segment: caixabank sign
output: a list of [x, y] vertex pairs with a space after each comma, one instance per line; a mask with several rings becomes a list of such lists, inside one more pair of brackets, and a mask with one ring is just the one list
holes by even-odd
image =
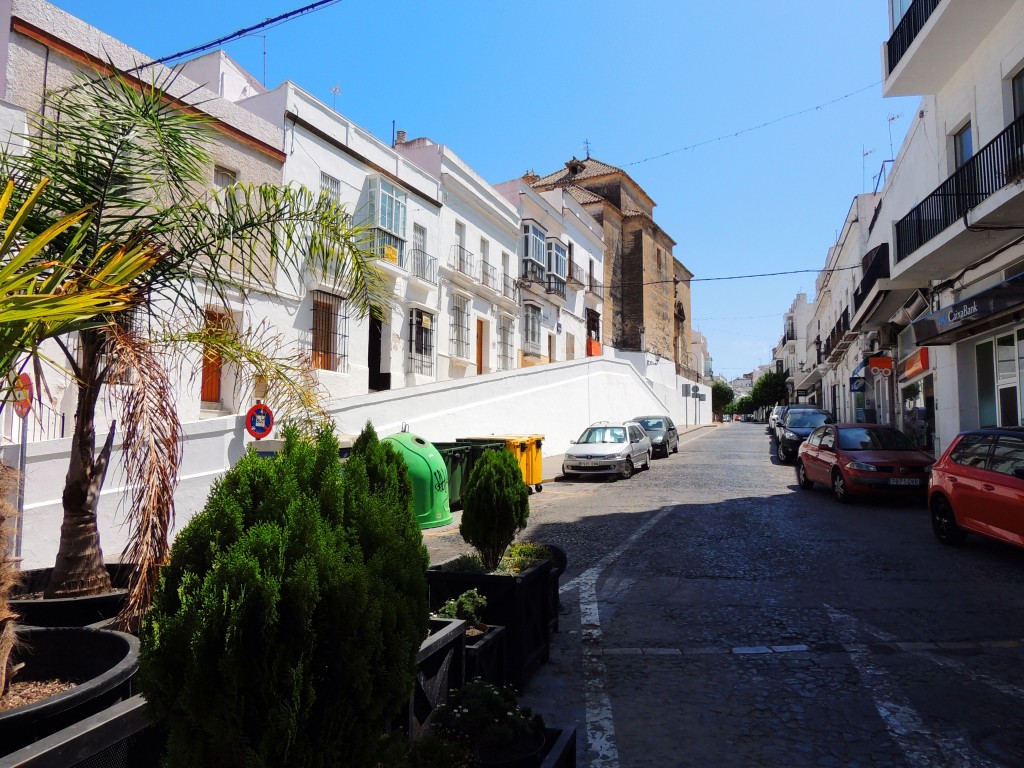
[[913, 322], [913, 330], [917, 346], [951, 344], [1010, 320], [1009, 316], [1015, 311], [1024, 311], [1024, 272], [989, 289], [963, 299]]

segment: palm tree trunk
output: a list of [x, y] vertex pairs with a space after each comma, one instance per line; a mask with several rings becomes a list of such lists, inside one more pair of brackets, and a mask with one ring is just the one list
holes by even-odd
[[67, 597], [99, 594], [112, 590], [110, 578], [105, 568], [98, 530], [97, 509], [114, 439], [115, 423], [111, 424], [110, 431], [100, 452], [96, 455], [95, 411], [104, 376], [102, 357], [103, 340], [94, 331], [80, 334], [82, 353], [80, 377], [78, 384], [78, 399], [68, 472], [62, 498], [64, 511], [59, 548], [53, 572], [44, 594], [44, 598]]

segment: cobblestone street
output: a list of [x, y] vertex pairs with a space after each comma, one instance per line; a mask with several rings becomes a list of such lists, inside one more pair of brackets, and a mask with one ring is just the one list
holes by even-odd
[[[776, 463], [762, 425], [737, 423], [688, 432], [677, 453], [627, 481], [554, 482], [533, 497], [529, 539], [559, 544], [570, 560], [561, 588], [564, 612], [549, 662], [532, 678], [523, 698], [551, 723], [578, 725], [580, 766], [1018, 766], [1024, 764], [1020, 713], [1024, 700], [1024, 560], [1018, 550], [972, 537], [962, 549], [946, 548], [934, 541], [924, 504], [900, 501], [838, 505], [824, 488], [800, 492], [791, 466]], [[457, 525], [426, 534], [433, 561], [470, 549], [458, 538]]]

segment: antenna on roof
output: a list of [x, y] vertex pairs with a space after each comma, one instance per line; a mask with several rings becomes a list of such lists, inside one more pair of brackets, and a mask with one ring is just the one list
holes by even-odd
[[586, 153], [586, 159], [590, 159], [590, 144], [589, 139], [585, 139], [583, 143], [583, 148]]
[[340, 92], [340, 81], [330, 88], [330, 90], [333, 95], [333, 110], [336, 111], [336, 100], [337, 96]]

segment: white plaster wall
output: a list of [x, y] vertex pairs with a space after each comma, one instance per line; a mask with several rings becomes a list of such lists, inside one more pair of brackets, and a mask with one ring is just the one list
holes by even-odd
[[[462, 437], [496, 434], [544, 434], [543, 456], [560, 454], [585, 426], [600, 419], [613, 420], [667, 410], [681, 425], [694, 424], [692, 402], [685, 404], [660, 381], [646, 382], [630, 362], [601, 357], [486, 375], [463, 380], [431, 383], [415, 389], [350, 398], [335, 405], [330, 412], [341, 434], [357, 434], [369, 419], [382, 437], [400, 431], [404, 423], [413, 432], [431, 440], [447, 441]], [[62, 512], [60, 496], [66, 474], [70, 439], [29, 444], [24, 531], [22, 546], [22, 568], [48, 567], [56, 556]], [[233, 415], [187, 424], [181, 480], [175, 496], [177, 513], [174, 530], [179, 531], [204, 504], [213, 481], [236, 462], [252, 439], [244, 430], [243, 416]], [[121, 507], [125, 481], [120, 469], [120, 442], [116, 442], [111, 471], [101, 496], [99, 512], [103, 551], [107, 559], [116, 559], [128, 538]], [[710, 394], [702, 405], [699, 424], [710, 423]], [[16, 462], [17, 445], [4, 447], [4, 461]]]

